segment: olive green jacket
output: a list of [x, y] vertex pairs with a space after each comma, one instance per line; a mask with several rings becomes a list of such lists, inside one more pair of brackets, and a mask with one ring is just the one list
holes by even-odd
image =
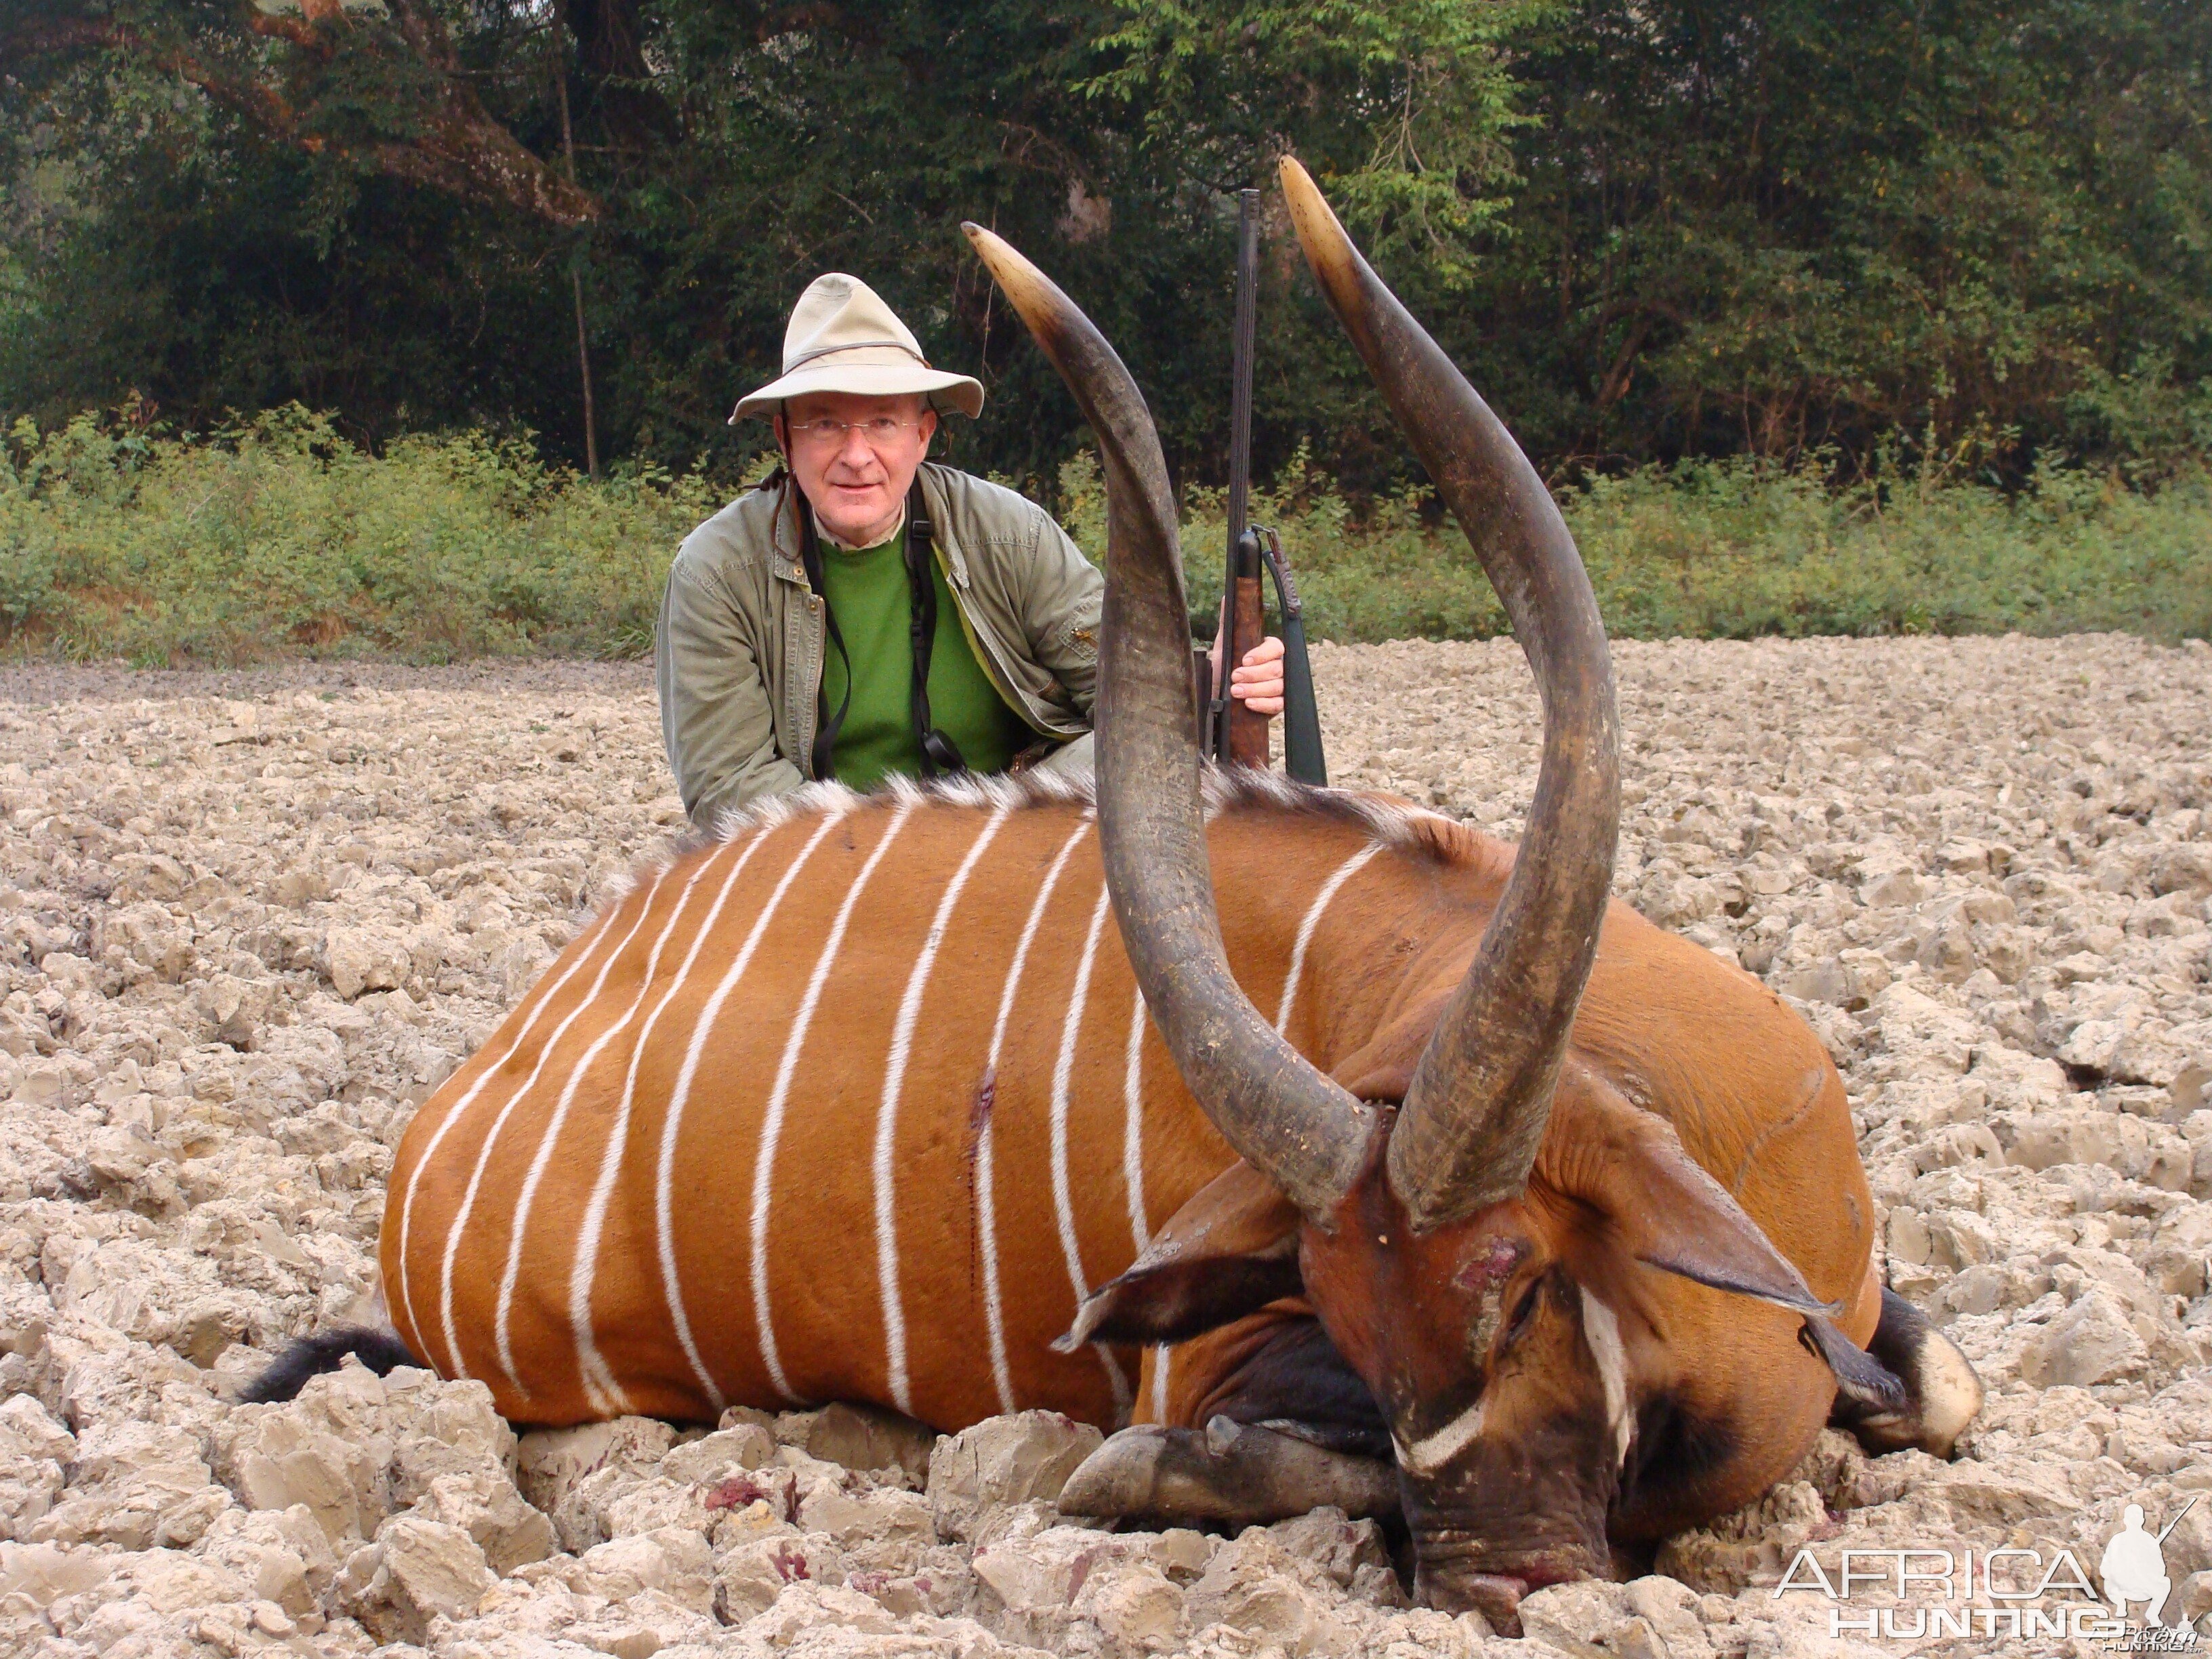
[[[656, 630], [656, 671], [665, 747], [687, 814], [704, 830], [728, 809], [797, 787], [807, 779], [827, 641], [823, 603], [811, 590], [799, 558], [799, 491], [787, 480], [747, 494], [697, 527], [684, 541], [672, 567]], [[1012, 491], [943, 465], [926, 465], [920, 473], [938, 556], [977, 660], [1008, 704], [1042, 738], [1068, 744], [1089, 733], [1103, 579], [1045, 511]]]

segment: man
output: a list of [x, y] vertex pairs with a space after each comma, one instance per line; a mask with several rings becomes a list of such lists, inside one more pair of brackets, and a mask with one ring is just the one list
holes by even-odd
[[[984, 393], [976, 380], [930, 368], [913, 334], [866, 283], [831, 272], [809, 285], [787, 325], [782, 376], [741, 400], [731, 419], [771, 418], [784, 467], [687, 537], [672, 568], [657, 629], [656, 665], [665, 746], [688, 815], [703, 830], [730, 809], [828, 776], [865, 789], [889, 776], [1088, 767], [1103, 578], [1045, 511], [1012, 491], [926, 459], [941, 413], [979, 414]], [[1270, 717], [1282, 709], [1281, 642], [1267, 639], [1232, 673], [1231, 694]]]

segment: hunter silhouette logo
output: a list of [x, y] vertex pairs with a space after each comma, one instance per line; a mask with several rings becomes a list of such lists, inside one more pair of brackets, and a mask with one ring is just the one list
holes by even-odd
[[[2124, 1528], [2109, 1541], [2099, 1566], [2106, 1596], [2118, 1618], [2126, 1619], [2130, 1603], [2143, 1601], [2142, 1623], [2154, 1626], [2173, 1587], [2164, 1562], [2162, 1547], [2166, 1538], [2199, 1499], [2193, 1497], [2154, 1538], [2144, 1528], [2144, 1511], [2139, 1504], [2128, 1504], [2124, 1513]], [[2173, 1627], [2179, 1628], [2184, 1616], [2177, 1611]]]
[[2142, 1505], [2127, 1504], [2120, 1529], [2111, 1536], [2098, 1563], [2101, 1592], [2071, 1549], [2008, 1545], [1984, 1550], [1924, 1547], [1843, 1549], [1827, 1564], [1811, 1547], [1800, 1548], [1772, 1592], [1775, 1598], [1807, 1592], [1826, 1599], [1830, 1636], [1850, 1634], [1886, 1641], [1923, 1641], [1930, 1638], [1977, 1638], [2001, 1652], [2042, 1652], [2041, 1642], [2072, 1641], [2106, 1652], [2196, 1652], [2201, 1638], [2178, 1603], [2170, 1625], [2160, 1620], [2176, 1587], [2162, 1553], [2166, 1541], [2201, 1498], [2193, 1496], [2156, 1534], [2147, 1529]]

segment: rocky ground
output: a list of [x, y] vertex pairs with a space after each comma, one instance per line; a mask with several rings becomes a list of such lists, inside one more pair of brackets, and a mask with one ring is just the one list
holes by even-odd
[[[1654, 1577], [1532, 1596], [1525, 1644], [1404, 1607], [1375, 1528], [1328, 1512], [1240, 1537], [1101, 1532], [1063, 1521], [1049, 1501], [1093, 1432], [1042, 1415], [995, 1420], [936, 1447], [842, 1408], [683, 1431], [640, 1420], [516, 1440], [477, 1384], [346, 1370], [285, 1407], [235, 1407], [229, 1392], [290, 1335], [343, 1317], [370, 1288], [386, 1171], [407, 1117], [562, 946], [596, 896], [678, 828], [644, 670], [567, 665], [446, 671], [306, 669], [225, 677], [13, 669], [0, 677], [0, 1651], [114, 1656], [222, 1652], [520, 1654], [1899, 1654], [1912, 1639], [1829, 1632], [1824, 1598], [1772, 1589], [1801, 1545], [1834, 1570], [1842, 1549], [2073, 1549], [2091, 1573], [2130, 1502], [2158, 1529], [2212, 1485], [2212, 652], [2112, 638], [1620, 646], [1628, 767], [1620, 892], [1793, 999], [1844, 1068], [1883, 1221], [1890, 1282], [1940, 1320], [1982, 1369], [1990, 1398], [1958, 1462], [1863, 1455], [1833, 1434], [1765, 1504], [1668, 1546]], [[1512, 834], [1534, 765], [1534, 700], [1515, 649], [1498, 644], [1324, 649], [1317, 657], [1337, 781], [1393, 789]], [[2198, 1506], [2166, 1539], [2175, 1613], [2212, 1611], [2212, 1505]], [[2084, 1651], [1978, 1627], [1947, 1653]]]

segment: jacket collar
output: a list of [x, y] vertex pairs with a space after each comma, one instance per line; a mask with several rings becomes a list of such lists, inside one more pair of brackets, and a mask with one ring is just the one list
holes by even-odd
[[776, 486], [776, 499], [772, 525], [771, 544], [774, 556], [770, 564], [775, 577], [802, 587], [808, 586], [800, 559], [800, 535], [797, 513], [805, 510], [804, 500], [794, 479], [786, 471]]
[[939, 464], [925, 463], [919, 471], [926, 505], [931, 518], [934, 544], [945, 560], [949, 579], [956, 592], [968, 588], [969, 574], [964, 556], [953, 526], [945, 477], [951, 471]]

